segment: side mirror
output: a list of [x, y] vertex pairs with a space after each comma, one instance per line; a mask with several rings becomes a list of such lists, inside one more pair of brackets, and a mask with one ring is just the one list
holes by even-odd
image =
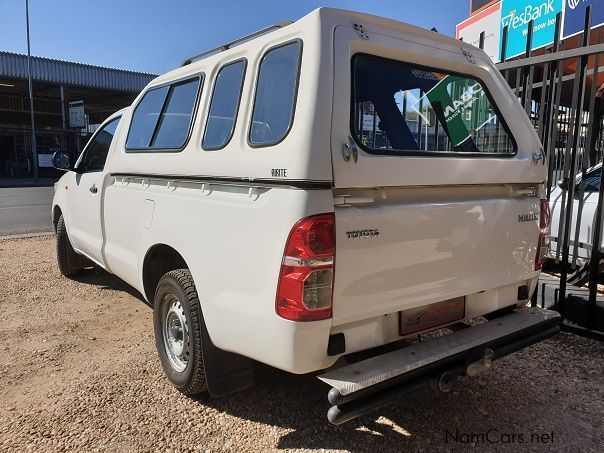
[[56, 151], [53, 156], [53, 165], [56, 169], [64, 171], [68, 171], [73, 170], [73, 168], [69, 154], [61, 151]]

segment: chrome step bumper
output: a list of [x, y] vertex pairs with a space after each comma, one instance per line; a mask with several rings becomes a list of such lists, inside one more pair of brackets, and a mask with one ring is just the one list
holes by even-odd
[[490, 361], [504, 356], [557, 334], [559, 330], [560, 314], [547, 309], [531, 308], [516, 311], [487, 322], [375, 357], [360, 361], [322, 374], [318, 378], [333, 387], [328, 394], [328, 400], [333, 406], [328, 412], [328, 420], [334, 424], [340, 424], [389, 404], [396, 398], [431, 383], [437, 383], [445, 377], [474, 374], [468, 371], [490, 366]]

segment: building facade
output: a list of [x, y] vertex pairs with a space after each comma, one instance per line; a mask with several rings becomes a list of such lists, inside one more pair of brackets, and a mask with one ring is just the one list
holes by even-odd
[[[39, 57], [31, 57], [36, 139], [39, 176], [56, 176], [55, 171], [52, 167], [51, 157], [54, 152], [60, 150], [69, 152], [74, 158], [78, 156], [90, 135], [108, 115], [131, 104], [136, 96], [156, 75]], [[27, 56], [19, 54], [0, 51], [0, 178], [31, 178], [34, 174], [35, 157], [32, 148], [31, 122], [28, 83]]]

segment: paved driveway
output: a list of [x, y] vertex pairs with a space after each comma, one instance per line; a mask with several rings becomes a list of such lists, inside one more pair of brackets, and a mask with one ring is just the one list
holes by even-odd
[[0, 236], [29, 233], [46, 232], [52, 231], [52, 224], [50, 214], [51, 205], [53, 196], [53, 187], [16, 187], [14, 188], [0, 188]]

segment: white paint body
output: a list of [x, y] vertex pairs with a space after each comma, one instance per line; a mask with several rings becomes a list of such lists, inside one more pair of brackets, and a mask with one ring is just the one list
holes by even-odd
[[[526, 302], [517, 299], [519, 285], [536, 285], [534, 265], [539, 228], [537, 222], [518, 223], [518, 214], [539, 211], [539, 196], [526, 196], [526, 187], [538, 188], [546, 178], [545, 166], [533, 164], [533, 153], [540, 151], [539, 140], [517, 100], [486, 54], [475, 48], [439, 34], [378, 17], [330, 9], [318, 9], [293, 24], [164, 75], [151, 82], [150, 87], [193, 74], [204, 74], [205, 80], [187, 146], [179, 153], [125, 153], [125, 144], [132, 108], [117, 113], [122, 116], [103, 172], [79, 175], [69, 171], [58, 183], [54, 203], [63, 213], [74, 248], [143, 293], [143, 262], [147, 251], [156, 244], [167, 244], [182, 254], [194, 277], [210, 337], [215, 346], [294, 373], [306, 373], [331, 366], [339, 356], [327, 356], [328, 336], [342, 331], [346, 337], [346, 354], [399, 340], [397, 319], [399, 311], [465, 295], [467, 319], [507, 306]], [[372, 155], [359, 150], [358, 163], [342, 160], [341, 148], [350, 134], [351, 56], [361, 52], [472, 75], [484, 81], [518, 145], [516, 157], [411, 157]], [[294, 322], [280, 318], [275, 311], [275, 297], [285, 242], [293, 225], [306, 216], [335, 211], [336, 227], [336, 256], [332, 319], [310, 322]], [[298, 93], [292, 129], [280, 144], [260, 149], [250, 148], [247, 139], [259, 62], [267, 48], [298, 38], [304, 43]], [[216, 73], [223, 64], [246, 57], [247, 68], [233, 140], [221, 151], [209, 152], [199, 148]], [[287, 168], [287, 179], [329, 183], [334, 189], [304, 189], [251, 183], [258, 179], [270, 179], [272, 168]], [[205, 184], [184, 179], [203, 176], [242, 178], [242, 182]], [[346, 231], [379, 228], [379, 237], [347, 240]], [[173, 181], [150, 177], [120, 177], [113, 174], [174, 175]], [[362, 39], [351, 24], [361, 23], [370, 39]], [[470, 64], [462, 49], [473, 53], [475, 64]], [[93, 183], [99, 188], [95, 195], [88, 190]]]

